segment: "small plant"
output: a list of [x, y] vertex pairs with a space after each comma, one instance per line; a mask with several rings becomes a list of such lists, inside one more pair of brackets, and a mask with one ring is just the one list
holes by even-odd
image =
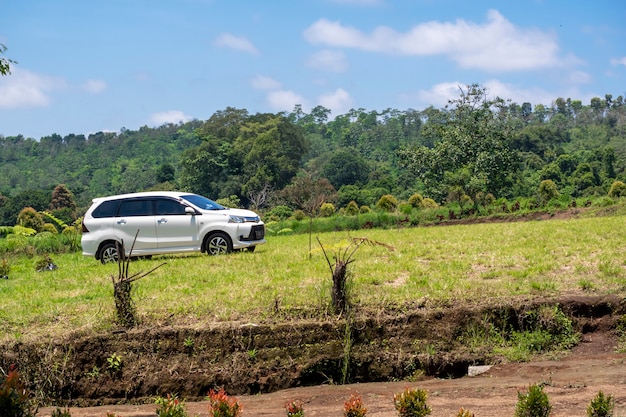
[[304, 417], [303, 405], [301, 401], [297, 400], [293, 401], [291, 401], [285, 404], [286, 412], [287, 417]]
[[535, 384], [530, 386], [527, 393], [518, 392], [518, 401], [515, 412], [515, 417], [548, 417], [552, 408], [549, 402], [549, 400], [541, 385]]
[[57, 408], [51, 413], [51, 417], [71, 417], [71, 412], [70, 414], [69, 409], [62, 410], [58, 408]]
[[427, 398], [427, 394], [426, 390], [406, 388], [403, 393], [394, 395], [394, 403], [400, 417], [423, 417], [431, 414], [432, 410], [426, 403]]
[[236, 417], [241, 415], [242, 407], [236, 398], [227, 395], [223, 388], [218, 391], [210, 390], [207, 399], [209, 402], [209, 417]]
[[155, 402], [158, 406], [156, 412], [158, 417], [187, 417], [187, 414], [185, 410], [184, 401], [179, 399], [176, 394], [172, 395], [168, 393], [167, 397], [156, 397]]
[[86, 375], [88, 378], [93, 379], [97, 379], [100, 375], [100, 368], [94, 365], [94, 366], [91, 371], [87, 372]]
[[113, 353], [110, 357], [107, 358], [108, 366], [108, 368], [110, 371], [115, 373], [120, 371], [121, 369], [123, 364], [122, 359], [117, 353]]
[[10, 267], [9, 263], [6, 259], [2, 259], [0, 262], [0, 279], [8, 279], [9, 277]]
[[33, 406], [28, 397], [26, 389], [20, 379], [18, 371], [11, 364], [8, 374], [4, 380], [0, 379], [0, 416], [5, 417], [35, 417], [37, 413], [37, 407]]
[[615, 403], [613, 396], [609, 395], [605, 396], [603, 392], [599, 391], [596, 397], [592, 399], [587, 409], [587, 417], [612, 417]]
[[53, 270], [57, 269], [57, 266], [53, 261], [49, 255], [45, 255], [40, 259], [38, 260], [35, 267], [37, 272], [41, 272], [46, 271]]
[[464, 410], [462, 407], [457, 414], [457, 416], [455, 417], [474, 417], [474, 413], [468, 410]]
[[344, 417], [362, 417], [366, 416], [367, 409], [364, 405], [361, 396], [357, 394], [353, 394], [348, 401], [344, 402]]

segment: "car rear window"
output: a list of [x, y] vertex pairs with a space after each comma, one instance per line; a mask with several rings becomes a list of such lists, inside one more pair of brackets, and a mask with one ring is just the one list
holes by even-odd
[[97, 218], [115, 217], [117, 211], [120, 204], [120, 200], [112, 200], [108, 201], [103, 201], [98, 207], [96, 207], [92, 213], [92, 217]]
[[121, 204], [119, 211], [119, 217], [143, 216], [147, 216], [154, 215], [153, 206], [153, 200], [137, 199], [132, 199], [130, 200], [124, 200]]

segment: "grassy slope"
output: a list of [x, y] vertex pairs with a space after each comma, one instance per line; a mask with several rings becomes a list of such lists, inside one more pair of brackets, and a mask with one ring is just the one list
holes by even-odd
[[[331, 254], [346, 246], [350, 237], [362, 237], [394, 246], [393, 251], [381, 246], [362, 245], [358, 250], [351, 265], [354, 301], [371, 308], [417, 302], [479, 302], [484, 299], [525, 295], [553, 295], [584, 291], [598, 294], [619, 293], [626, 291], [626, 215], [580, 219], [467, 225], [317, 234], [313, 236], [313, 251], [309, 258], [309, 235], [272, 236], [253, 254], [245, 252], [219, 257], [209, 257], [200, 254], [175, 257], [157, 257], [131, 263], [131, 273], [148, 270], [164, 261], [166, 265], [134, 284], [134, 297], [140, 318], [145, 323], [169, 320], [186, 323], [236, 319], [249, 321], [272, 320], [275, 305], [294, 314], [326, 314], [330, 295], [330, 270], [315, 238], [320, 240]], [[117, 265], [100, 265], [96, 260], [76, 254], [52, 256], [59, 269], [47, 272], [35, 272], [35, 258], [12, 259], [10, 280], [0, 282], [0, 340], [53, 336], [75, 328], [89, 332], [113, 327], [114, 315], [111, 276], [117, 273]]]

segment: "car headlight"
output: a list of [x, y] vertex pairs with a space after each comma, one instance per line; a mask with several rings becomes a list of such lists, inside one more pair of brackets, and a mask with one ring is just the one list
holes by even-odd
[[229, 223], [245, 223], [245, 217], [232, 215], [229, 215]]

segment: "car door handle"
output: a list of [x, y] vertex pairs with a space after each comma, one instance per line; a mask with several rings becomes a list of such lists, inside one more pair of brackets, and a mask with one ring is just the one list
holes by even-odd
[[120, 220], [119, 221], [118, 219], [117, 224], [121, 224], [122, 225], [127, 223], [127, 221], [123, 219]]
[[167, 223], [167, 219], [163, 218], [162, 218], [158, 220], [157, 221], [158, 224], [163, 224]]

